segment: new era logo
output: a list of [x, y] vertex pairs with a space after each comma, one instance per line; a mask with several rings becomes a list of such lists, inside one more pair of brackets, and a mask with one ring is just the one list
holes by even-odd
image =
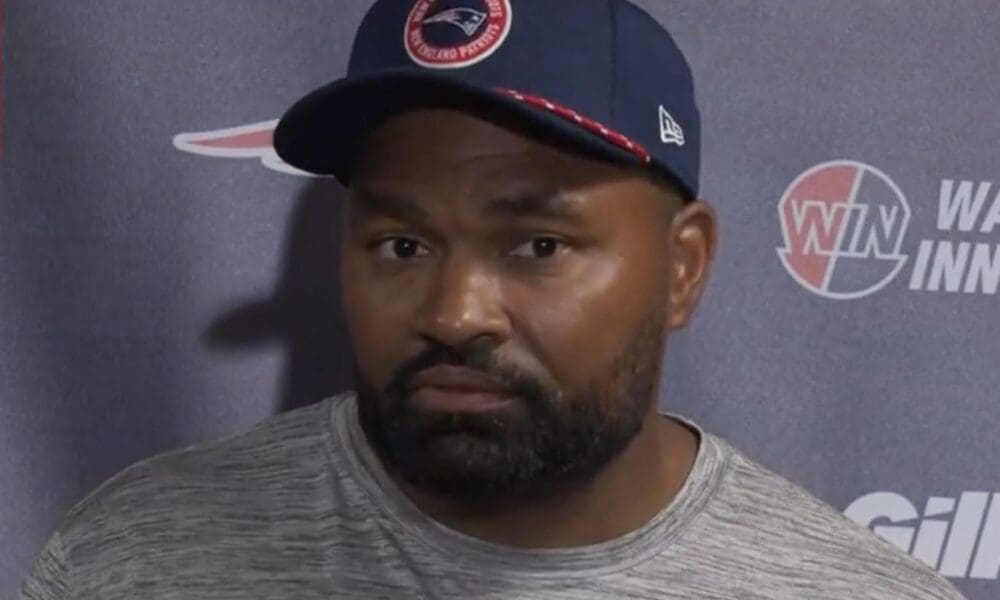
[[685, 142], [684, 134], [683, 130], [680, 126], [672, 117], [666, 109], [661, 105], [659, 108], [659, 120], [661, 137], [661, 141], [665, 144], [675, 144], [679, 146], [683, 146]]

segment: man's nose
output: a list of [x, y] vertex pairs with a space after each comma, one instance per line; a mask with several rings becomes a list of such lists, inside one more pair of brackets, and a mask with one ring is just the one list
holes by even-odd
[[510, 337], [511, 327], [504, 305], [499, 282], [496, 276], [487, 269], [472, 262], [452, 258], [445, 261], [431, 285], [416, 320], [417, 333], [451, 347], [461, 347], [481, 337], [493, 338], [494, 343], [498, 344]]

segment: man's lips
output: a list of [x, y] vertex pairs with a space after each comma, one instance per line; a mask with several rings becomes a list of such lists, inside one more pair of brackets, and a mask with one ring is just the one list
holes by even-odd
[[417, 406], [425, 410], [445, 412], [483, 412], [498, 409], [510, 404], [513, 399], [495, 379], [485, 374], [460, 367], [442, 365], [423, 370], [413, 377], [409, 385], [410, 399]]

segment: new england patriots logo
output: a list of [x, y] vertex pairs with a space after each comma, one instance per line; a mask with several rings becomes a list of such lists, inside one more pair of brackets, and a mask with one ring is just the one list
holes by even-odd
[[453, 8], [441, 12], [425, 19], [422, 24], [443, 23], [447, 23], [458, 27], [470, 38], [475, 35], [487, 18], [487, 13], [482, 12], [469, 8]]
[[512, 26], [511, 0], [409, 0], [414, 3], [404, 26], [404, 45], [410, 59], [419, 66], [434, 69], [457, 69], [473, 65], [487, 59], [504, 43]]

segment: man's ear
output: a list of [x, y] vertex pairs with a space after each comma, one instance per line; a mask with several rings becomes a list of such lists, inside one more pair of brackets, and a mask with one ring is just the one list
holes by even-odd
[[669, 240], [670, 279], [668, 283], [668, 303], [665, 324], [668, 330], [680, 329], [688, 323], [704, 290], [715, 254], [718, 236], [716, 215], [711, 206], [701, 199], [683, 206], [674, 214], [669, 231]]

